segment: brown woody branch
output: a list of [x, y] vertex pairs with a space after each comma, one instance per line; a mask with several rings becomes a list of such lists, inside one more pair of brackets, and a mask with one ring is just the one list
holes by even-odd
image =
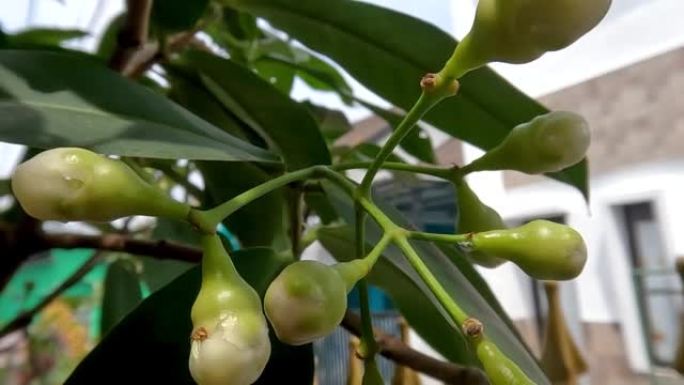
[[117, 43], [114, 52], [109, 61], [110, 68], [125, 75], [129, 73], [129, 65], [136, 54], [143, 48], [147, 41], [149, 26], [149, 20], [153, 4], [153, 0], [127, 0], [127, 11], [123, 25], [117, 36]]
[[[396, 363], [409, 367], [414, 370], [428, 375], [447, 384], [488, 385], [489, 383], [481, 371], [475, 368], [465, 367], [448, 362], [435, 359], [408, 346], [399, 339], [393, 336], [376, 329], [374, 329], [374, 335], [380, 349], [380, 354]], [[361, 319], [359, 315], [352, 311], [347, 310], [341, 325], [355, 336], [360, 336], [361, 332]]]
[[162, 60], [170, 53], [179, 51], [189, 45], [195, 43], [195, 34], [204, 27], [204, 23], [200, 22], [193, 29], [168, 36], [162, 36], [161, 39], [165, 39], [163, 45], [156, 41], [149, 42], [148, 39], [150, 14], [152, 10], [153, 0], [127, 0], [127, 11], [124, 23], [117, 36], [117, 42], [114, 52], [109, 61], [109, 67], [127, 77], [136, 78], [142, 75], [156, 63]]
[[[101, 250], [125, 252], [158, 258], [196, 262], [200, 261], [202, 253], [200, 249], [169, 241], [136, 239], [120, 234], [107, 234], [98, 236], [74, 234], [38, 234], [32, 238], [33, 242], [32, 250], [36, 252], [52, 248], [89, 248]], [[449, 362], [445, 362], [426, 355], [406, 345], [399, 339], [375, 329], [375, 336], [381, 349], [380, 354], [397, 363], [442, 381], [448, 384], [477, 385], [485, 385], [489, 383], [478, 369], [460, 366]], [[347, 311], [342, 326], [355, 336], [360, 336], [360, 318], [353, 311]], [[22, 321], [17, 321], [12, 330], [25, 326], [39, 309], [34, 309], [21, 315]], [[55, 298], [59, 293], [52, 293], [50, 297]], [[0, 332], [1, 337], [9, 325]]]

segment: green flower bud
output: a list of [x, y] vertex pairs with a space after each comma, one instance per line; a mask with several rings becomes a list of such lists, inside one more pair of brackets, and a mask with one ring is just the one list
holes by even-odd
[[443, 75], [454, 78], [459, 78], [466, 73], [489, 62], [496, 61], [512, 63], [524, 63], [532, 61], [547, 52], [565, 48], [590, 30], [602, 20], [609, 8], [612, 0], [479, 0], [473, 25], [470, 31], [456, 49], [452, 57], [442, 71]]
[[355, 260], [347, 263], [341, 263], [331, 266], [315, 261], [298, 261], [286, 267], [270, 285], [265, 296], [265, 312], [278, 338], [287, 344], [298, 345], [309, 343], [330, 333], [339, 325], [345, 313], [347, 306], [347, 294], [358, 280], [366, 275], [369, 270], [367, 264], [362, 260]]
[[[506, 227], [503, 222], [500, 216], [495, 210], [481, 202], [477, 196], [462, 177], [454, 181], [456, 189], [456, 196], [458, 208], [458, 219], [456, 225], [456, 229], [458, 233], [464, 233], [479, 232], [502, 229]], [[467, 254], [476, 263], [483, 266], [492, 268], [501, 265], [505, 260], [473, 250]]]
[[463, 168], [464, 172], [507, 169], [532, 174], [560, 171], [579, 162], [584, 158], [590, 143], [590, 134], [587, 122], [580, 116], [574, 113], [561, 111], [557, 111], [536, 117], [529, 122], [516, 126], [500, 144]]
[[202, 264], [202, 285], [191, 311], [193, 326], [189, 364], [190, 374], [199, 385], [248, 385], [254, 383], [259, 377], [267, 364], [271, 350], [267, 324], [262, 309], [260, 297], [238, 274], [220, 240], [216, 235], [205, 235], [202, 240], [204, 252]]
[[587, 256], [586, 246], [580, 234], [568, 226], [544, 220], [536, 220], [516, 228], [491, 231], [473, 234], [470, 240], [472, 248], [477, 251], [503, 258], [516, 264], [529, 275], [537, 279], [546, 280], [565, 280], [574, 278], [580, 274], [585, 264]]
[[108, 221], [118, 218], [133, 215], [160, 216], [184, 220], [190, 210], [188, 206], [172, 199], [159, 189], [147, 183], [124, 163], [119, 160], [110, 159], [87, 150], [78, 148], [58, 148], [43, 152], [18, 166], [12, 177], [12, 189], [16, 198], [27, 213], [41, 220], [63, 220]]
[[499, 350], [495, 344], [484, 337], [476, 346], [476, 354], [483, 366], [491, 385], [537, 385], [532, 381], [526, 375], [518, 366]]
[[533, 381], [529, 379], [525, 373], [511, 360], [490, 340], [484, 335], [482, 323], [478, 320], [469, 317], [463, 324], [463, 332], [470, 342], [475, 348], [476, 355], [482, 364], [488, 379], [491, 385], [536, 385]]

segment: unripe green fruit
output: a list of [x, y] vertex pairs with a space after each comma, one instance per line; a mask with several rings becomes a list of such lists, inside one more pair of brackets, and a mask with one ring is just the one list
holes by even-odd
[[191, 375], [199, 385], [248, 385], [254, 383], [260, 376], [268, 361], [271, 350], [267, 324], [262, 309], [260, 297], [253, 288], [239, 276], [221, 242], [216, 235], [205, 235], [202, 240], [204, 252], [202, 264], [202, 286], [191, 311], [193, 329], [189, 367]]
[[463, 168], [464, 172], [491, 170], [514, 170], [530, 174], [535, 174], [560, 171], [579, 162], [584, 158], [590, 143], [590, 134], [587, 122], [580, 116], [574, 113], [562, 111], [556, 111], [536, 117], [529, 122], [516, 126], [500, 144]]
[[491, 385], [537, 385], [532, 381], [526, 375], [518, 366], [499, 350], [497, 345], [482, 336], [482, 340], [476, 342], [476, 354], [483, 366]]
[[497, 256], [513, 262], [529, 275], [534, 278], [544, 280], [565, 280], [574, 278], [580, 274], [585, 264], [587, 256], [586, 246], [580, 234], [568, 226], [544, 220], [536, 220], [516, 228], [476, 233], [470, 239], [473, 249], [488, 254]]
[[473, 25], [470, 32], [457, 47], [452, 57], [442, 71], [443, 75], [458, 78], [469, 71], [489, 62], [496, 61], [512, 63], [524, 63], [532, 61], [547, 52], [565, 48], [590, 30], [602, 20], [609, 8], [612, 0], [479, 0]]
[[[484, 204], [472, 190], [464, 179], [460, 178], [454, 182], [456, 189], [456, 196], [458, 208], [458, 219], [456, 225], [456, 229], [458, 233], [471, 233], [502, 229], [506, 228], [500, 215], [492, 208]], [[475, 251], [467, 253], [474, 262], [483, 266], [492, 268], [500, 265], [506, 261], [499, 258]]]
[[330, 266], [314, 261], [298, 261], [286, 267], [270, 285], [264, 298], [265, 312], [278, 338], [285, 343], [292, 345], [300, 345], [309, 343], [330, 333], [339, 325], [345, 313], [347, 306], [347, 295], [357, 280], [368, 274], [368, 269], [363, 260], [357, 260]]
[[63, 220], [108, 221], [118, 218], [133, 215], [163, 216], [178, 219], [184, 219], [190, 210], [188, 206], [172, 199], [162, 191], [146, 182], [124, 163], [119, 160], [110, 159], [87, 150], [78, 148], [58, 148], [43, 152], [18, 166], [12, 177], [12, 189], [16, 198], [27, 213], [41, 220]]

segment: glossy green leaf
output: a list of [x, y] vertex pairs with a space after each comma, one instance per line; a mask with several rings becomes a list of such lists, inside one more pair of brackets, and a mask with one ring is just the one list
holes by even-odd
[[[539, 385], [548, 385], [549, 383], [535, 359], [518, 336], [493, 295], [480, 293], [491, 293], [482, 279], [474, 279], [478, 274], [469, 264], [455, 263], [438, 248], [427, 242], [411, 242], [427, 266], [444, 288], [466, 313], [482, 321], [491, 340], [532, 379]], [[385, 271], [389, 265], [397, 272], [404, 276], [404, 280], [388, 280], [382, 287], [390, 293], [405, 289], [407, 298], [428, 298], [431, 304], [445, 318], [444, 322], [429, 325], [432, 329], [421, 332], [428, 341], [446, 337], [452, 333], [461, 333], [446, 315], [434, 296], [427, 288], [402, 254], [391, 248], [382, 257], [383, 264], [376, 265], [373, 274], [390, 274]], [[352, 201], [338, 188], [326, 182], [324, 188], [340, 214], [347, 223], [354, 224], [354, 210]], [[398, 211], [375, 197], [376, 204], [398, 224], [406, 228], [413, 228]], [[382, 234], [380, 228], [370, 219], [367, 228], [367, 242], [371, 245], [377, 244]], [[410, 280], [415, 288], [420, 288], [420, 293], [396, 286], [407, 285], [405, 280]], [[449, 357], [461, 356], [458, 351], [447, 352]], [[410, 322], [422, 314], [406, 315]], [[460, 349], [462, 345], [454, 345], [452, 349]], [[444, 328], [437, 330], [438, 324]], [[438, 340], [435, 347], [439, 346]]]
[[310, 112], [317, 122], [320, 130], [328, 143], [332, 143], [337, 139], [351, 130], [352, 126], [344, 113], [338, 110], [335, 110], [320, 106], [307, 101], [302, 103]]
[[291, 43], [281, 42], [291, 52], [283, 52], [273, 51], [270, 46], [266, 47], [262, 47], [263, 55], [256, 60], [256, 63], [269, 63], [273, 66], [277, 66], [295, 71], [297, 76], [313, 89], [324, 91], [332, 90], [339, 93], [343, 101], [350, 102], [349, 96], [352, 92], [351, 88], [344, 78], [335, 67], [301, 48], [291, 45]]
[[294, 81], [296, 72], [293, 69], [285, 67], [266, 61], [257, 61], [251, 65], [260, 77], [269, 83], [285, 95], [289, 95], [291, 91]]
[[230, 61], [204, 52], [192, 51], [184, 57], [186, 64], [198, 70], [205, 85], [233, 114], [267, 139], [269, 146], [280, 153], [288, 170], [293, 170], [317, 164], [329, 164], [331, 160], [326, 144], [315, 122], [306, 109], [279, 91], [248, 69]]
[[245, 126], [222, 105], [204, 86], [196, 73], [188, 73], [187, 71], [167, 66], [165, 68], [169, 74], [171, 85], [168, 95], [174, 101], [198, 116], [238, 138], [247, 141], [252, 139], [247, 131]]
[[155, 292], [165, 286], [196, 265], [192, 263], [174, 260], [162, 260], [150, 257], [142, 256], [136, 256], [137, 258], [142, 264], [141, 280], [147, 285], [151, 292]]
[[160, 1], [154, 1], [151, 16], [151, 20], [154, 26], [167, 31], [179, 31], [192, 28], [203, 14], [209, 4], [209, 0], [162, 0]]
[[[419, 81], [424, 74], [439, 71], [455, 47], [456, 41], [445, 32], [427, 23], [407, 15], [360, 1], [278, 0], [231, 0], [230, 5], [263, 18], [310, 48], [331, 58], [367, 87], [402, 109], [408, 110], [420, 94]], [[520, 92], [487, 67], [472, 72], [461, 79], [461, 88], [458, 96], [444, 101], [425, 117], [428, 122], [447, 133], [485, 149], [491, 148], [498, 144], [513, 127], [548, 111], [538, 103]], [[586, 162], [551, 176], [577, 187], [585, 196], [587, 192], [587, 173]]]
[[8, 35], [7, 40], [10, 46], [15, 48], [26, 47], [51, 47], [58, 46], [67, 41], [87, 36], [87, 32], [79, 30], [73, 29], [36, 28], [25, 30], [13, 35]]
[[[192, 328], [190, 317], [190, 310], [200, 286], [200, 269], [196, 267], [185, 273], [165, 287], [151, 295], [112, 330], [77, 367], [66, 382], [65, 385], [89, 385], [101, 383], [187, 385], [195, 385], [188, 371], [189, 339]], [[265, 385], [283, 384], [283, 377], [291, 384], [311, 384], [313, 380], [313, 354], [311, 345], [294, 347], [281, 344], [271, 334], [272, 354], [263, 376], [254, 384]], [[273, 278], [284, 266], [287, 260], [268, 249], [260, 248], [235, 252], [233, 258], [239, 273], [263, 295], [267, 281]]]
[[120, 259], [109, 265], [104, 282], [104, 291], [102, 303], [102, 313], [100, 325], [100, 331], [101, 335], [105, 335], [121, 320], [142, 301], [142, 292], [138, 275], [135, 271], [132, 261]]
[[277, 157], [271, 153], [240, 140], [190, 113], [167, 99], [107, 69], [102, 64], [83, 55], [52, 52], [0, 50], [0, 140], [40, 148], [71, 146], [85, 147], [101, 153], [155, 158], [277, 162]]

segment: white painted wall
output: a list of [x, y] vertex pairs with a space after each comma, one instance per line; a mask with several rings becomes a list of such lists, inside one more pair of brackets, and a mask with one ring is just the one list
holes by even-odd
[[[538, 215], [567, 214], [568, 222], [584, 236], [588, 247], [588, 261], [585, 269], [576, 282], [581, 319], [586, 322], [614, 322], [620, 324], [630, 364], [637, 371], [648, 371], [648, 363], [632, 278], [632, 270], [620, 220], [615, 209], [619, 205], [648, 201], [653, 201], [662, 232], [663, 248], [667, 259], [673, 265], [677, 256], [684, 255], [684, 201], [684, 160], [641, 165], [595, 177], [591, 181], [591, 204], [587, 207], [580, 194], [572, 188], [551, 180], [509, 190], [498, 199], [487, 202], [499, 211], [505, 219], [510, 219]], [[507, 309], [514, 309], [527, 306], [526, 299], [502, 293], [515, 284], [509, 270], [497, 269], [485, 274]], [[520, 311], [511, 313], [513, 318], [531, 316]]]

